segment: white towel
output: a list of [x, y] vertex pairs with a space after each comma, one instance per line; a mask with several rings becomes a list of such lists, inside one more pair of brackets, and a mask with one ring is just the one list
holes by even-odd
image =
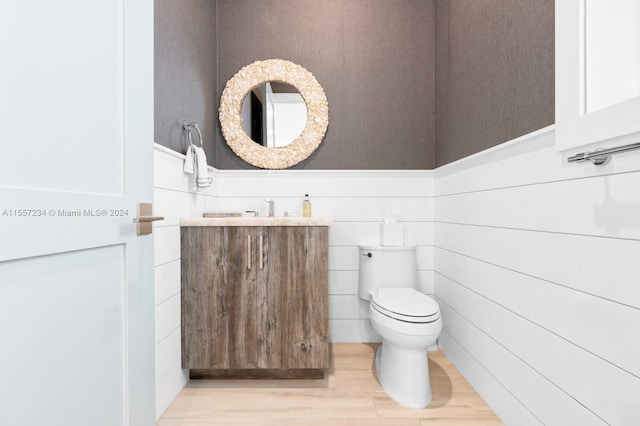
[[196, 186], [199, 188], [204, 188], [209, 187], [213, 180], [208, 174], [208, 169], [206, 157], [204, 150], [200, 147], [193, 145], [192, 144], [195, 157], [196, 179]]
[[194, 162], [193, 149], [194, 145], [190, 144], [187, 149], [186, 153], [185, 154], [185, 159], [183, 169], [184, 173], [191, 174], [195, 173], [194, 172]]

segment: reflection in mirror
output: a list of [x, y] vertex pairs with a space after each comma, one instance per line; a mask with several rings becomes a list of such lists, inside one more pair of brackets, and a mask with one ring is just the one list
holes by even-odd
[[242, 123], [245, 133], [255, 142], [265, 147], [280, 147], [287, 146], [302, 134], [307, 121], [307, 109], [305, 101], [297, 90], [289, 84], [270, 81], [255, 87], [244, 99], [242, 107]]

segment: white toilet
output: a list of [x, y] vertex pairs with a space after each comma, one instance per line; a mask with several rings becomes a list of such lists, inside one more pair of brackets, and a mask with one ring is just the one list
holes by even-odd
[[359, 281], [359, 297], [369, 301], [369, 319], [375, 331], [382, 337], [383, 341], [376, 354], [376, 370], [379, 381], [386, 393], [399, 403], [407, 407], [422, 408], [428, 405], [432, 398], [427, 355], [427, 347], [434, 346], [442, 328], [442, 322], [438, 305], [435, 300], [418, 291], [418, 276], [416, 254], [416, 248], [412, 246], [360, 246]]

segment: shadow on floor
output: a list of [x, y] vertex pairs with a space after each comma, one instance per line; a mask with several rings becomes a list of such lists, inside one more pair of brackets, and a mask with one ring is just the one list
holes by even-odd
[[453, 389], [452, 382], [449, 376], [443, 367], [436, 361], [430, 358], [429, 359], [429, 370], [432, 389], [432, 400], [427, 409], [432, 409], [442, 407], [448, 404], [452, 400]]

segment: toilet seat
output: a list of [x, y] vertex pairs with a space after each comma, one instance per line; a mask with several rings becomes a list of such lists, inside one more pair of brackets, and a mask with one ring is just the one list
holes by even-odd
[[440, 318], [438, 304], [430, 297], [412, 288], [380, 288], [372, 294], [371, 307], [384, 316], [403, 322], [423, 324], [435, 322]]

